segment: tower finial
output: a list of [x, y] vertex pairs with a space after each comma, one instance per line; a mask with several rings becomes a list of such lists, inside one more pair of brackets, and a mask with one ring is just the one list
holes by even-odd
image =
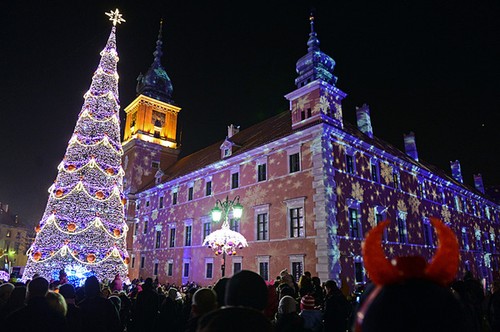
[[156, 49], [154, 53], [153, 52], [154, 57], [154, 61], [160, 63], [161, 60], [160, 59], [162, 55], [162, 49], [161, 51], [162, 45], [162, 33], [163, 19], [161, 19], [160, 22], [160, 26], [157, 40], [156, 45]]
[[120, 24], [123, 22], [127, 22], [122, 18], [122, 14], [118, 11], [120, 10], [116, 8], [114, 12], [112, 11], [108, 12], [110, 13], [105, 13], [109, 18], [109, 20], [113, 22], [113, 26], [117, 26], [115, 25]]
[[314, 29], [314, 23], [315, 19], [314, 14], [315, 10], [312, 8], [309, 16], [310, 26], [311, 31], [309, 35], [309, 39], [307, 43], [308, 47], [308, 52], [314, 51], [318, 51], [319, 49], [319, 45], [320, 43], [317, 37], [317, 35]]

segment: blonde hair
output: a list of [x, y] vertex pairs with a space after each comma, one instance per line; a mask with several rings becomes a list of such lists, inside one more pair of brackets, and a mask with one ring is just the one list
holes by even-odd
[[58, 293], [53, 291], [49, 291], [46, 295], [46, 298], [48, 303], [51, 310], [64, 317], [66, 316], [67, 312], [67, 304], [63, 296], [62, 295]]

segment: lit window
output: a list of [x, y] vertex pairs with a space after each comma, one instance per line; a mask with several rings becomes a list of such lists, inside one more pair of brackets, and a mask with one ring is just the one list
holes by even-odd
[[398, 239], [400, 243], [407, 243], [408, 239], [407, 238], [407, 234], [406, 217], [406, 213], [402, 211], [398, 211], [397, 223], [398, 231]]
[[353, 174], [355, 173], [355, 169], [354, 156], [350, 154], [346, 154], [346, 172], [349, 174]]
[[293, 277], [294, 281], [299, 281], [300, 277], [303, 275], [304, 271], [304, 255], [292, 255], [288, 258], [290, 259], [291, 274]]
[[267, 178], [267, 173], [266, 164], [259, 164], [257, 167], [257, 180], [258, 182], [265, 181]]
[[348, 209], [349, 221], [349, 236], [353, 238], [361, 238], [360, 233], [361, 235], [360, 228], [360, 224], [359, 220], [358, 211], [356, 208], [350, 208]]
[[187, 225], [186, 227], [185, 225], [185, 246], [191, 246], [192, 230], [192, 226], [191, 225]]
[[230, 230], [237, 232], [240, 232], [240, 221], [239, 219], [231, 218], [230, 217], [229, 222]]
[[[385, 207], [377, 206], [373, 208], [375, 209], [374, 210], [375, 220], [377, 225], [382, 222], [386, 220], [386, 213], [387, 209]], [[383, 241], [387, 241], [387, 228], [385, 228], [384, 231], [382, 238]]]
[[362, 257], [360, 256], [356, 256], [354, 260], [354, 273], [355, 273], [354, 277], [355, 283], [359, 284], [360, 283], [364, 283], [365, 281], [365, 270], [363, 264]]
[[208, 221], [207, 221], [203, 223], [203, 241], [211, 232], [211, 223]]
[[170, 247], [175, 247], [176, 230], [176, 228], [170, 228], [169, 246]]
[[151, 166], [153, 169], [158, 169], [159, 167], [159, 162], [157, 161], [152, 161]]
[[298, 152], [290, 155], [289, 156], [289, 173], [292, 173], [300, 171], [300, 155]]
[[287, 206], [288, 218], [288, 223], [289, 237], [292, 238], [305, 237], [305, 222], [304, 213], [305, 201], [305, 197], [300, 197], [298, 198], [290, 199], [285, 201]]
[[212, 181], [207, 181], [206, 184], [206, 196], [208, 196], [212, 195]]
[[424, 243], [425, 245], [426, 246], [433, 246], [433, 237], [432, 228], [430, 222], [426, 217], [423, 222]]
[[259, 256], [258, 259], [258, 268], [259, 274], [265, 281], [269, 280], [269, 256]]
[[155, 246], [155, 248], [160, 248], [161, 244], [161, 231], [157, 230], [159, 231], [156, 231]]
[[468, 234], [468, 230], [467, 227], [462, 227], [461, 232], [462, 243], [463, 249], [468, 250], [470, 249], [469, 242]]
[[208, 279], [212, 279], [213, 277], [213, 258], [206, 258], [205, 261], [205, 278]]
[[371, 177], [372, 181], [377, 182], [379, 182], [379, 167], [376, 161], [374, 160], [372, 160], [371, 165]]
[[231, 189], [233, 189], [238, 188], [239, 184], [239, 173], [237, 172], [231, 174]]
[[267, 240], [268, 238], [268, 214], [266, 213], [262, 213], [257, 215], [257, 240]]

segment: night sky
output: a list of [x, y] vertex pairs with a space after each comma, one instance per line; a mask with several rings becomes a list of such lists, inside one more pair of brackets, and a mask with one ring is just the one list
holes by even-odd
[[500, 2], [491, 0], [478, 1], [395, 1], [392, 5], [380, 6], [383, 2], [350, 0], [326, 1], [185, 1], [136, 1], [132, 2], [84, 1], [74, 4], [70, 1], [11, 1], [0, 5], [2, 18], [0, 63], [1, 83], [0, 137], [1, 141], [0, 178], [0, 202], [9, 204], [12, 211], [29, 224], [38, 223], [47, 202], [47, 190], [57, 175], [57, 166], [63, 157], [83, 102], [83, 95], [89, 87], [111, 27], [105, 12], [118, 7], [127, 21], [118, 27], [117, 38], [119, 56], [120, 96], [122, 110], [135, 98], [135, 87], [138, 74], [146, 71], [152, 62], [160, 17], [164, 18], [164, 53], [162, 61], [173, 83], [175, 103], [182, 108], [179, 118], [179, 129], [182, 133], [182, 154], [185, 155], [224, 138], [229, 124], [240, 125], [242, 129], [288, 109], [284, 95], [294, 90], [295, 62], [306, 53], [309, 29], [308, 12], [313, 5], [316, 10], [316, 27], [322, 50], [336, 61], [337, 86], [348, 94], [343, 104], [344, 120], [355, 123], [355, 106], [370, 104], [374, 134], [403, 150], [403, 134], [415, 131], [419, 158], [450, 172], [449, 161], [460, 159], [465, 183], [473, 185], [472, 174], [482, 172], [485, 185], [500, 184], [500, 146], [498, 137], [500, 112]]

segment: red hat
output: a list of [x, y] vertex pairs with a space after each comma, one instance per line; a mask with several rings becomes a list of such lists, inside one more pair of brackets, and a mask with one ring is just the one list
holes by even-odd
[[306, 295], [301, 298], [300, 306], [301, 310], [314, 310], [315, 308], [315, 300], [313, 296], [309, 295]]

